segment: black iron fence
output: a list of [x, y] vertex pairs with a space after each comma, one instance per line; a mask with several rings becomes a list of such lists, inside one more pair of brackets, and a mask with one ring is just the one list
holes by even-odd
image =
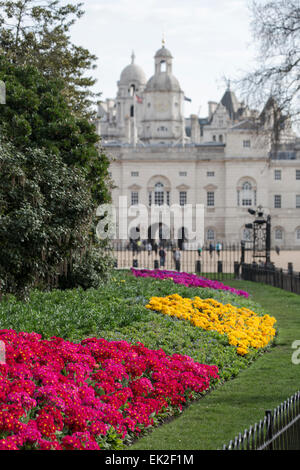
[[300, 450], [300, 393], [299, 391], [282, 403], [272, 411], [270, 410], [266, 411], [264, 418], [253, 426], [251, 426], [232, 440], [228, 444], [223, 446], [223, 450]]
[[266, 266], [260, 266], [254, 263], [250, 264], [244, 263], [241, 268], [241, 276], [243, 280], [263, 283], [267, 284], [295, 293], [300, 294], [300, 272], [294, 272], [292, 264], [290, 262], [287, 270], [279, 269], [272, 265]]
[[215, 245], [209, 244], [203, 246], [201, 250], [182, 247], [177, 249], [171, 244], [162, 247], [150, 245], [146, 243], [139, 246], [129, 244], [126, 246], [114, 243], [113, 247], [113, 251], [115, 262], [115, 267], [121, 269], [128, 269], [132, 267], [144, 269], [163, 269], [190, 272], [210, 276], [216, 279], [226, 279], [238, 275], [241, 264], [241, 259], [247, 262], [251, 262], [252, 258], [252, 250], [243, 248], [240, 243], [234, 244], [219, 243]]

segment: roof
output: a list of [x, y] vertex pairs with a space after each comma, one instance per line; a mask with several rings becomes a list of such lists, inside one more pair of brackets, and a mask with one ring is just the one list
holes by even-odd
[[160, 72], [151, 77], [147, 83], [145, 91], [176, 91], [180, 92], [181, 90], [180, 84], [175, 76], [169, 73], [165, 72]]
[[131, 64], [125, 67], [121, 74], [119, 84], [122, 85], [128, 85], [132, 82], [136, 82], [140, 84], [145, 85], [147, 80], [144, 72], [142, 68], [136, 64], [135, 63], [135, 56], [133, 51], [131, 58], [132, 59]]
[[168, 49], [167, 50], [163, 44], [162, 48], [161, 48], [156, 52], [155, 57], [156, 58], [160, 58], [158, 57], [165, 58], [173, 58], [171, 53]]
[[239, 113], [241, 106], [239, 102], [236, 97], [235, 93], [228, 88], [223, 96], [221, 100], [221, 104], [226, 108], [231, 119], [235, 119]]

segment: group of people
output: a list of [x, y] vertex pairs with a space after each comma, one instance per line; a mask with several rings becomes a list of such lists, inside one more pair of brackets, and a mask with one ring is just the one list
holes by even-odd
[[[147, 251], [149, 256], [153, 251], [159, 258], [159, 263], [160, 267], [165, 267], [167, 253], [166, 252], [166, 247], [164, 243], [159, 244], [155, 241], [144, 240], [143, 242], [139, 239], [137, 240], [131, 240], [128, 246], [129, 249], [132, 249], [133, 254], [138, 254], [141, 250]], [[180, 270], [181, 252], [180, 247], [175, 246], [171, 246], [173, 260], [175, 265], [176, 270]], [[219, 258], [222, 249], [222, 245], [219, 241], [215, 245], [211, 242], [208, 248], [211, 257], [214, 251], [216, 252]], [[199, 246], [197, 250], [200, 258], [202, 254], [203, 247]]]
[[[144, 240], [143, 242], [140, 239], [136, 240], [131, 240], [127, 248], [132, 250], [133, 254], [137, 254], [142, 251], [147, 251], [149, 256], [153, 251], [157, 257], [158, 254], [159, 259], [159, 263], [160, 267], [164, 267], [166, 262], [166, 257], [167, 255], [166, 248], [163, 243], [159, 244], [155, 241], [150, 241]], [[173, 259], [175, 264], [175, 268], [179, 270], [180, 266], [181, 253], [178, 247], [173, 246], [172, 248]]]

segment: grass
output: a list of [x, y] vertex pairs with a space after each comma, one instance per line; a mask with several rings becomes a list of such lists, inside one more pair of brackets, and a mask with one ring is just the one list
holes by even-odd
[[264, 313], [259, 305], [248, 299], [225, 291], [202, 288], [191, 288], [176, 284], [171, 280], [158, 280], [151, 278], [137, 278], [128, 273], [116, 273], [115, 277], [98, 288], [85, 291], [81, 289], [45, 293], [33, 291], [27, 304], [10, 297], [0, 302], [0, 328], [39, 333], [46, 339], [54, 336], [77, 342], [87, 337], [102, 337], [108, 340], [125, 340], [132, 343], [141, 342], [150, 349], [163, 349], [169, 356], [175, 353], [189, 355], [198, 362], [218, 366], [221, 378], [225, 380], [235, 376], [262, 352], [255, 350], [243, 357], [238, 355], [234, 346], [229, 345], [227, 337], [212, 331], [205, 331], [187, 322], [149, 311], [145, 306], [152, 296], [162, 296], [177, 293], [184, 297], [193, 297], [197, 295], [203, 298], [213, 297], [223, 303], [229, 303], [250, 308], [256, 312]]
[[[136, 278], [127, 273], [119, 272], [108, 284], [86, 291], [79, 289], [68, 291], [54, 291], [50, 293], [32, 292], [29, 302], [25, 304], [9, 297], [0, 302], [0, 329], [11, 328], [20, 331], [36, 331], [46, 338], [57, 336], [77, 342], [88, 336], [96, 336], [114, 340], [125, 339], [132, 342], [141, 341], [148, 347], [154, 349], [162, 348], [169, 354], [177, 353], [189, 355], [199, 362], [218, 365], [222, 372], [222, 378], [228, 381], [191, 406], [178, 418], [156, 429], [150, 434], [136, 442], [130, 449], [169, 450], [212, 450], [220, 448], [237, 434], [264, 416], [265, 410], [276, 406], [300, 388], [299, 371], [300, 366], [293, 365], [291, 361], [293, 340], [300, 339], [300, 296], [267, 286], [241, 281], [227, 281], [230, 286], [250, 292], [253, 296], [250, 300], [226, 292], [208, 289], [190, 288], [174, 284], [170, 279], [162, 281], [149, 278]], [[144, 307], [150, 296], [163, 296], [178, 292], [182, 297], [213, 297], [218, 301], [247, 307], [259, 313], [269, 313], [277, 318], [279, 331], [275, 346], [262, 355], [254, 352], [246, 357], [237, 356], [234, 346], [229, 345], [227, 340], [216, 333], [204, 331], [185, 322], [152, 312]]]
[[191, 406], [177, 419], [155, 430], [149, 435], [135, 443], [132, 449], [167, 450], [215, 450], [220, 448], [249, 426], [262, 419], [266, 410], [275, 408], [282, 402], [300, 389], [300, 365], [294, 365], [291, 359], [293, 351], [291, 347], [294, 340], [300, 339], [300, 296], [269, 286], [249, 282], [237, 281], [231, 281], [229, 285], [247, 291], [252, 294], [254, 300], [261, 304], [266, 311], [276, 317], [279, 334], [275, 347], [258, 359], [248, 368], [240, 372], [236, 378], [227, 382]]

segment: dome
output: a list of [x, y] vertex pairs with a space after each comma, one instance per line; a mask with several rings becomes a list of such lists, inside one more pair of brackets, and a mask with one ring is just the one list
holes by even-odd
[[121, 74], [120, 79], [119, 85], [129, 85], [131, 82], [136, 83], [136, 82], [142, 85], [145, 85], [147, 80], [144, 72], [141, 67], [135, 64], [134, 61], [135, 57], [133, 53], [132, 55], [132, 60], [131, 64], [125, 67]]
[[171, 74], [169, 74], [165, 72], [161, 72], [151, 77], [146, 86], [145, 92], [146, 91], [175, 91], [180, 92], [181, 90], [180, 85], [177, 79]]
[[158, 57], [165, 58], [173, 58], [171, 52], [163, 46], [162, 45], [162, 49], [161, 47], [157, 52], [156, 51], [155, 58], [160, 58]]

